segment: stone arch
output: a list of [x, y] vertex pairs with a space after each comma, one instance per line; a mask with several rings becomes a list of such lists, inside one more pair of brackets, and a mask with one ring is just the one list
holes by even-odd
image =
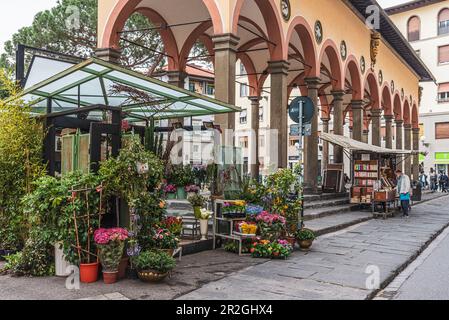
[[339, 51], [336, 45], [332, 40], [328, 39], [323, 43], [319, 57], [319, 64], [321, 70], [321, 65], [323, 61], [324, 56], [327, 55], [328, 59], [329, 59], [331, 71], [331, 75], [333, 79], [331, 79], [332, 86], [334, 90], [344, 90], [344, 81], [342, 69], [342, 64], [339, 55]]
[[412, 112], [411, 116], [412, 118], [411, 120], [412, 124], [412, 128], [417, 129], [419, 129], [419, 115], [418, 108], [416, 103], [414, 103], [412, 108]]
[[402, 113], [402, 105], [400, 95], [398, 91], [395, 92], [393, 103], [393, 111], [394, 117], [396, 121], [400, 121], [403, 120]]
[[[179, 55], [179, 69], [182, 70], [185, 68], [189, 54], [195, 44], [197, 40], [201, 40], [205, 32], [212, 27], [212, 21], [203, 22], [192, 31], [185, 41], [183, 46]], [[205, 43], [205, 45], [209, 53], [209, 54], [213, 54], [214, 50], [213, 49], [213, 43], [211, 48], [209, 43]]]
[[[279, 10], [276, 4], [275, 0], [271, 0], [259, 1], [254, 0], [254, 2], [257, 6], [262, 14], [267, 30], [267, 35], [269, 40], [277, 45], [276, 46], [268, 42], [268, 46], [270, 50], [271, 60], [285, 60], [288, 58], [284, 54], [284, 43], [282, 23], [282, 19], [280, 16]], [[241, 19], [240, 13], [245, 2], [250, 0], [237, 0], [234, 8], [232, 20], [232, 33], [238, 35], [238, 24], [240, 17]]]
[[364, 91], [363, 89], [364, 93], [366, 89], [369, 88], [370, 92], [370, 96], [372, 101], [371, 106], [372, 109], [380, 109], [381, 107], [379, 88], [377, 78], [373, 71], [369, 71], [371, 72], [368, 72], [365, 78], [364, 85]]
[[381, 106], [383, 110], [385, 115], [392, 115], [392, 102], [391, 89], [388, 83], [386, 82], [385, 82], [382, 88], [381, 93]]
[[404, 124], [411, 125], [411, 115], [409, 99], [407, 98], [406, 98], [403, 104], [403, 110], [402, 117], [404, 121]]
[[290, 22], [288, 32], [287, 30], [286, 44], [284, 48], [287, 52], [283, 54], [288, 56], [288, 44], [290, 43], [294, 31], [298, 33], [304, 52], [304, 60], [310, 67], [306, 65], [303, 67], [306, 71], [306, 77], [319, 77], [320, 73], [320, 67], [317, 61], [316, 54], [317, 50], [313, 36], [313, 32], [307, 21], [301, 16], [297, 16]]
[[359, 64], [355, 56], [351, 55], [347, 57], [347, 60], [345, 66], [345, 74], [344, 76], [345, 82], [348, 75], [348, 73], [351, 79], [352, 94], [352, 98], [355, 100], [362, 100], [364, 95], [362, 81], [362, 77], [361, 77]]

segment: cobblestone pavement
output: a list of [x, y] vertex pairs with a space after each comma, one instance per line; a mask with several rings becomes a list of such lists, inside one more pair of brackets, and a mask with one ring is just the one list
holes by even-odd
[[[335, 233], [321, 236], [314, 244], [312, 251], [307, 253], [297, 252], [287, 261], [270, 261], [241, 257], [227, 253], [222, 250], [204, 252], [183, 257], [170, 279], [158, 284], [148, 284], [135, 280], [124, 280], [112, 285], [104, 285], [101, 281], [90, 285], [81, 285], [81, 290], [71, 291], [66, 289], [64, 278], [51, 277], [41, 278], [13, 278], [9, 276], [0, 276], [0, 300], [7, 299], [81, 299], [104, 300], [147, 299], [331, 299], [365, 299], [374, 292], [367, 289], [365, 283], [368, 276], [365, 272], [367, 265], [377, 265], [380, 269], [381, 284], [401, 271], [402, 267], [417, 255], [425, 244], [449, 222], [449, 211], [440, 209], [449, 206], [449, 196], [415, 206], [411, 213], [411, 219], [407, 221], [397, 218], [386, 220], [370, 220]], [[342, 223], [343, 216], [337, 223]], [[354, 211], [351, 216], [358, 215]]]
[[449, 197], [443, 197], [414, 207], [409, 220], [394, 218], [386, 220], [371, 220], [338, 232], [321, 237], [315, 242], [311, 251], [307, 253], [296, 253], [287, 261], [271, 261], [243, 270], [223, 279], [210, 283], [195, 291], [180, 297], [180, 299], [290, 299], [367, 299], [376, 293], [377, 289], [367, 289], [367, 280], [372, 279], [366, 271], [377, 269], [380, 273], [379, 283], [383, 286], [393, 279], [403, 268], [415, 258], [431, 240], [449, 224], [449, 210], [440, 210], [449, 206]]

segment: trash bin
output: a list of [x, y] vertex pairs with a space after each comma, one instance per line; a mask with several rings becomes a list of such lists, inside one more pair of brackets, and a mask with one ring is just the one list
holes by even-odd
[[412, 201], [421, 201], [422, 199], [422, 186], [421, 182], [417, 181], [413, 181], [412, 185], [413, 193], [411, 199], [412, 197]]

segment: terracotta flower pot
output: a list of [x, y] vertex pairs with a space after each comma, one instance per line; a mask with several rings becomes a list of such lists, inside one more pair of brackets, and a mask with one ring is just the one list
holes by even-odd
[[298, 240], [298, 244], [299, 244], [301, 250], [304, 251], [309, 251], [311, 246], [312, 246], [313, 242], [313, 240]]
[[289, 243], [294, 249], [296, 242], [296, 238], [294, 237], [285, 237], [285, 240], [289, 242]]
[[117, 282], [118, 278], [118, 272], [104, 272], [103, 270], [103, 280], [105, 284], [113, 284]]
[[94, 263], [86, 264], [80, 264], [80, 281], [83, 283], [93, 283], [97, 281], [98, 281], [98, 279], [99, 261]]
[[119, 266], [118, 277], [119, 280], [122, 279], [126, 278], [127, 269], [129, 264], [129, 257], [124, 257], [126, 258], [122, 258]]

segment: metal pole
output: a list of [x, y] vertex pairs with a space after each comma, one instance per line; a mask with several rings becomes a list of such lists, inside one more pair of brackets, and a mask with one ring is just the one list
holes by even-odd
[[299, 128], [300, 132], [299, 147], [299, 165], [301, 170], [299, 176], [299, 186], [300, 184], [299, 199], [301, 200], [300, 221], [300, 229], [304, 228], [304, 193], [303, 184], [304, 180], [303, 173], [304, 168], [303, 163], [303, 151], [304, 153], [303, 144], [303, 134], [304, 136], [303, 127], [303, 116], [304, 102], [300, 100], [299, 113]]

